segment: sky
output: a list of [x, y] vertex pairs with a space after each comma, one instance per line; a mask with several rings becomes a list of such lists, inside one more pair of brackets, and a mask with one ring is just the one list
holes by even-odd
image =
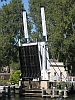
[[[22, 3], [24, 3], [24, 7], [27, 12], [28, 12], [28, 0], [22, 0]], [[3, 2], [1, 2], [1, 0], [0, 1], [0, 9], [2, 5], [8, 3], [6, 4], [10, 3], [11, 0], [5, 0], [7, 1], [3, 0]]]

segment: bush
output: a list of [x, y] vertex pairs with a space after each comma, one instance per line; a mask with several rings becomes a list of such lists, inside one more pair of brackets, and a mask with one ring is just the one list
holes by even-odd
[[65, 89], [63, 88], [67, 86], [67, 83], [65, 82], [60, 82], [61, 88], [61, 89]]
[[18, 84], [18, 83], [20, 79], [20, 75], [21, 71], [19, 70], [18, 70], [14, 72], [10, 75], [10, 80], [11, 84]]
[[0, 80], [0, 84], [7, 84], [9, 80], [1, 79]]

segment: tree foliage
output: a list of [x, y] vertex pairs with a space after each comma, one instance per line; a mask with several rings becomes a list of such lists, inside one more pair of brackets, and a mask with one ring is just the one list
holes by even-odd
[[20, 79], [20, 75], [21, 71], [19, 70], [18, 70], [14, 72], [10, 75], [10, 79], [9, 79], [11, 83], [18, 84], [18, 83]]
[[15, 64], [19, 62], [18, 47], [18, 42], [19, 38], [22, 38], [23, 36], [23, 23], [22, 16], [23, 18], [22, 14], [22, 10], [24, 9], [23, 3], [22, 5], [22, 0], [11, 0], [9, 4], [3, 5], [1, 9], [0, 10], [0, 42], [1, 40], [0, 45], [0, 66], [4, 66], [9, 65], [7, 66], [12, 65], [10, 64], [14, 62]]
[[63, 61], [65, 64], [67, 60], [69, 66], [73, 65], [73, 72], [75, 69], [75, 55], [74, 57], [75, 53], [75, 25], [75, 1], [73, 0], [46, 0], [48, 1], [44, 0], [29, 0], [29, 12], [30, 12], [29, 16], [30, 16], [33, 23], [35, 27], [35, 32], [32, 33], [35, 33], [30, 36], [34, 37], [34, 41], [36, 36], [37, 37], [40, 38], [40, 36], [42, 41], [42, 30], [41, 19], [40, 6], [44, 6], [45, 10], [46, 23], [47, 29], [48, 41], [50, 56], [50, 58], [54, 58], [60, 60], [58, 61]]
[[[40, 7], [43, 6], [45, 7], [45, 16], [47, 29], [48, 41], [50, 58], [54, 58], [58, 60], [59, 61], [63, 61], [64, 63], [68, 63], [65, 65], [73, 66], [73, 74], [75, 71], [75, 51], [74, 53], [75, 49], [75, 1], [73, 0], [37, 0], [29, 0], [29, 13], [27, 14], [28, 26], [28, 30], [30, 41], [33, 41], [33, 43], [36, 39], [37, 37], [38, 41], [42, 41], [43, 40], [42, 31], [42, 27], [41, 12]], [[9, 4], [3, 5], [1, 9], [0, 10], [0, 46], [0, 66], [4, 66], [8, 65], [17, 66], [19, 65], [18, 44], [18, 39], [20, 38], [22, 42], [24, 42], [23, 29], [22, 11], [24, 8], [23, 3], [22, 5], [22, 0], [11, 0], [11, 2]], [[15, 70], [15, 67], [14, 68]]]

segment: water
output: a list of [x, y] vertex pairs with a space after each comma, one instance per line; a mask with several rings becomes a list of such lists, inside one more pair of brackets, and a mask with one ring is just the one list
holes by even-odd
[[75, 95], [71, 95], [67, 98], [66, 99], [62, 98], [63, 99], [58, 98], [52, 99], [53, 98], [48, 98], [36, 97], [19, 97], [17, 94], [15, 97], [11, 97], [11, 99], [5, 99], [8, 100], [75, 100]]

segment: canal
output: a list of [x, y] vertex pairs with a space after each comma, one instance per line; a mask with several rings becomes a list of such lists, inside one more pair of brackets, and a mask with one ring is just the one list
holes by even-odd
[[8, 100], [75, 100], [75, 95], [71, 95], [67, 97], [69, 98], [63, 99], [65, 98], [60, 99], [62, 98], [54, 98], [56, 99], [48, 98], [36, 97], [20, 97], [17, 95], [14, 97], [9, 98], [11, 99], [5, 99]]

